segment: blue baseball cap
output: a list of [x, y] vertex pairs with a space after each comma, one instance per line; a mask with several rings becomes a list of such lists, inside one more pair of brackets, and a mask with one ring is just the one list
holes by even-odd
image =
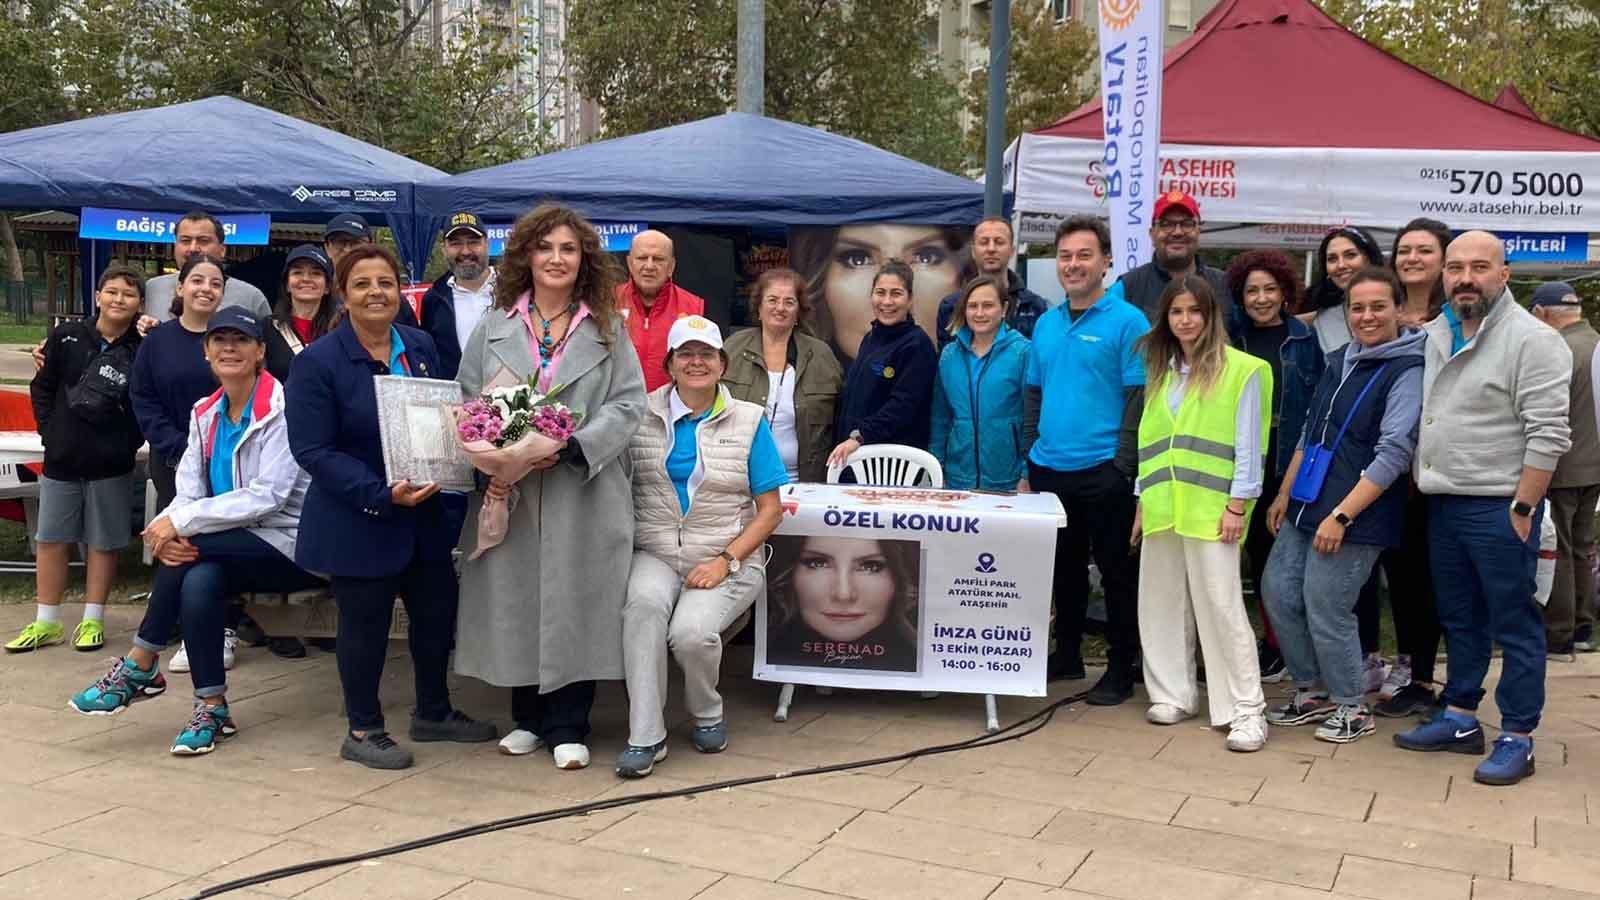
[[1569, 283], [1559, 282], [1546, 282], [1538, 286], [1532, 294], [1531, 306], [1572, 306], [1581, 305], [1581, 300], [1577, 295], [1576, 291]]
[[285, 264], [285, 271], [295, 263], [299, 261], [308, 261], [319, 267], [328, 279], [333, 279], [333, 264], [321, 247], [313, 244], [301, 244], [292, 249], [288, 255]]
[[216, 332], [228, 330], [240, 332], [251, 339], [258, 342], [262, 340], [260, 324], [257, 318], [244, 308], [237, 306], [228, 306], [218, 310], [210, 317], [206, 330], [207, 337]]
[[346, 213], [341, 213], [330, 220], [325, 227], [323, 236], [325, 240], [335, 235], [342, 234], [364, 240], [372, 240], [372, 233], [370, 227], [365, 219], [361, 215]]

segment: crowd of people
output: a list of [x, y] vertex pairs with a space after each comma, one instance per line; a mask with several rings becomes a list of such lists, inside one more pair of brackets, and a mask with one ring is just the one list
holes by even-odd
[[[1052, 245], [1064, 302], [1052, 308], [1010, 269], [1017, 247], [1008, 219], [977, 222], [966, 282], [942, 297], [923, 289], [914, 257], [890, 254], [819, 280], [782, 267], [762, 272], [748, 294], [749, 327], [725, 339], [701, 298], [676, 284], [673, 241], [653, 229], [634, 237], [622, 276], [592, 226], [573, 210], [546, 203], [518, 220], [492, 267], [483, 222], [469, 211], [449, 217], [442, 239], [450, 269], [413, 308], [401, 298], [402, 267], [358, 215], [335, 217], [322, 244], [292, 250], [274, 303], [227, 275], [221, 223], [199, 212], [176, 227], [177, 275], [151, 279], [117, 264], [100, 275], [93, 318], [59, 326], [40, 349], [32, 397], [46, 452], [40, 493], [38, 615], [5, 649], [19, 653], [68, 641], [59, 608], [72, 544], [88, 548], [87, 603], [70, 643], [82, 651], [104, 645], [103, 607], [127, 533], [136, 449], [148, 441], [158, 509], [141, 536], [159, 563], [134, 645], [70, 704], [83, 714], [111, 715], [167, 689], [158, 657], [182, 635], [168, 671], [190, 671], [196, 701], [171, 751], [201, 755], [237, 731], [225, 692], [237, 640], [230, 596], [329, 585], [338, 607], [337, 662], [348, 720], [341, 756], [380, 769], [409, 767], [413, 755], [389, 734], [378, 694], [394, 601], [405, 603], [416, 688], [411, 741], [489, 742], [512, 756], [548, 750], [559, 769], [584, 768], [597, 681], [624, 680], [631, 707], [617, 774], [642, 778], [666, 757], [668, 654], [683, 668], [693, 748], [716, 753], [729, 744], [718, 685], [724, 636], [764, 589], [782, 485], [823, 479], [865, 446], [898, 443], [931, 451], [949, 488], [1055, 493], [1068, 515], [1055, 544], [1052, 680], [1081, 680], [1092, 559], [1104, 597], [1107, 664], [1086, 702], [1120, 705], [1144, 682], [1150, 723], [1168, 726], [1202, 714], [1236, 752], [1260, 750], [1272, 728], [1317, 723], [1316, 738], [1344, 744], [1374, 733], [1378, 716], [1404, 720], [1391, 737], [1400, 749], [1485, 754], [1478, 708], [1493, 645], [1505, 651], [1496, 699], [1502, 725], [1477, 780], [1508, 785], [1532, 774], [1547, 655], [1593, 650], [1594, 526], [1600, 467], [1591, 372], [1599, 340], [1570, 285], [1544, 284], [1520, 306], [1499, 239], [1423, 218], [1401, 226], [1388, 256], [1366, 230], [1342, 226], [1322, 240], [1306, 287], [1281, 251], [1246, 251], [1224, 272], [1201, 262], [1199, 203], [1172, 191], [1153, 208], [1153, 259], [1107, 286], [1112, 239], [1104, 220], [1078, 215], [1060, 223]], [[457, 380], [465, 398], [529, 380], [585, 413], [575, 432], [517, 484], [486, 475], [464, 496], [385, 474], [373, 375]], [[834, 604], [893, 581], [889, 556], [845, 560], [811, 545], [773, 578], [825, 584]], [[445, 682], [453, 671], [511, 689], [508, 732], [454, 708]], [[512, 500], [504, 545], [453, 564], [453, 549], [475, 547], [481, 506]], [[1559, 565], [1546, 610], [1535, 603], [1535, 563], [1543, 518], [1555, 520]], [[1391, 661], [1378, 648], [1385, 585], [1399, 650]], [[862, 291], [870, 321], [846, 320], [837, 291]], [[1293, 695], [1270, 707], [1262, 685], [1288, 677]], [[1442, 685], [1434, 670], [1441, 638], [1451, 661]], [[1254, 590], [1260, 639], [1244, 598]]]

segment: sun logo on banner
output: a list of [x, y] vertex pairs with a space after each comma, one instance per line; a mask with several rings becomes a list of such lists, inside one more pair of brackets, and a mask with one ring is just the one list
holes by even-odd
[[1113, 30], [1121, 30], [1129, 26], [1141, 8], [1143, 0], [1099, 0], [1100, 15], [1104, 24]]

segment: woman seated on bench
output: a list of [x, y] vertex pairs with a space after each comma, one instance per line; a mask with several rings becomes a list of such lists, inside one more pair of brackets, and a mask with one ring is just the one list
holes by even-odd
[[170, 747], [175, 755], [209, 754], [217, 740], [237, 732], [227, 705], [222, 646], [227, 597], [242, 592], [292, 592], [321, 583], [293, 563], [294, 546], [309, 476], [296, 464], [289, 447], [282, 386], [263, 368], [264, 346], [258, 320], [243, 309], [230, 306], [210, 317], [203, 342], [206, 358], [222, 388], [196, 403], [189, 418], [187, 445], [176, 474], [176, 498], [146, 529], [143, 537], [159, 561], [147, 607], [132, 649], [96, 682], [70, 699], [72, 708], [87, 715], [115, 715], [135, 701], [159, 695], [167, 688], [156, 661], [180, 619], [196, 698], [192, 718]]

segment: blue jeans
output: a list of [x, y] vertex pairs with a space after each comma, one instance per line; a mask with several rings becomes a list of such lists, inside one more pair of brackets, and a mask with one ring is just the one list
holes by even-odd
[[1448, 658], [1444, 703], [1475, 712], [1485, 692], [1482, 687], [1495, 643], [1503, 648], [1503, 666], [1495, 697], [1505, 732], [1530, 733], [1538, 726], [1545, 697], [1546, 647], [1543, 613], [1534, 600], [1541, 509], [1531, 517], [1528, 541], [1519, 540], [1510, 523], [1510, 497], [1491, 498], [1448, 495], [1428, 496], [1429, 542], [1439, 621], [1445, 633]]
[[1285, 662], [1298, 687], [1310, 688], [1320, 680], [1326, 685], [1332, 702], [1355, 706], [1363, 703], [1363, 655], [1355, 609], [1362, 589], [1383, 548], [1377, 545], [1344, 542], [1333, 555], [1314, 550], [1313, 535], [1286, 521], [1275, 539], [1263, 578], [1262, 593]]
[[181, 621], [184, 643], [190, 660], [191, 676], [197, 698], [225, 695], [226, 677], [223, 662], [223, 632], [226, 625], [228, 597], [243, 592], [280, 593], [307, 589], [322, 583], [257, 536], [242, 528], [189, 537], [200, 554], [196, 562], [180, 566], [157, 565], [145, 615], [133, 644], [156, 654], [164, 650], [175, 625]]

